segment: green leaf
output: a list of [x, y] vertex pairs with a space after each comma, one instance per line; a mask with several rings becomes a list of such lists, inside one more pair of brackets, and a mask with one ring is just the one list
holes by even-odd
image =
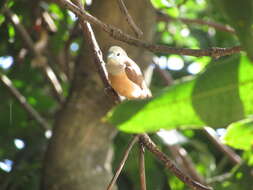
[[251, 150], [251, 148], [253, 144], [253, 119], [251, 118], [252, 119], [248, 119], [233, 123], [230, 125], [229, 126], [226, 133], [224, 137], [224, 140], [226, 144], [238, 149], [249, 150]]
[[198, 128], [204, 125], [208, 125], [212, 127], [224, 127], [235, 121], [242, 120], [246, 115], [252, 114], [253, 106], [253, 66], [245, 56], [234, 55], [230, 57], [220, 60], [208, 65], [207, 70], [194, 79], [189, 81], [182, 82], [165, 89], [161, 93], [150, 100], [144, 100], [126, 101], [116, 107], [108, 116], [109, 121], [123, 131], [132, 133], [151, 132], [161, 129], [186, 128]]
[[252, 47], [253, 41], [253, 1], [251, 0], [245, 0], [241, 1], [235, 0], [215, 0], [217, 4], [217, 5], [224, 13], [227, 17], [230, 22], [230, 23], [235, 29], [239, 39], [242, 45], [246, 51], [251, 60], [253, 60], [253, 45]]

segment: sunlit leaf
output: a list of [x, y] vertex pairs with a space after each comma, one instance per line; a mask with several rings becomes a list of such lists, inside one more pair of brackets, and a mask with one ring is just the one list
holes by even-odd
[[233, 123], [228, 127], [226, 134], [224, 138], [225, 143], [235, 148], [246, 150], [251, 150], [251, 149], [253, 145], [253, 119], [247, 119], [245, 120]]

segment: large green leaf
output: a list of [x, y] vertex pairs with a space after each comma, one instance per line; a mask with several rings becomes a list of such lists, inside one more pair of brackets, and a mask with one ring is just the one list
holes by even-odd
[[214, 127], [221, 127], [226, 126], [232, 122], [240, 120], [252, 113], [253, 107], [253, 66], [245, 56], [234, 55], [230, 57], [217, 61], [209, 65], [205, 72], [194, 79], [186, 82], [179, 83], [163, 90], [164, 91], [150, 100], [126, 101], [119, 105], [112, 111], [108, 114], [108, 118], [111, 123], [117, 126], [120, 130], [133, 133], [150, 132], [158, 130], [162, 128], [166, 129], [179, 128], [200, 127], [204, 125], [208, 125]]
[[230, 23], [235, 29], [238, 37], [243, 47], [246, 51], [251, 60], [253, 60], [253, 45], [252, 47], [253, 41], [253, 1], [251, 0], [244, 0], [240, 1], [236, 0], [213, 0], [215, 1], [218, 8], [220, 8], [227, 17]]

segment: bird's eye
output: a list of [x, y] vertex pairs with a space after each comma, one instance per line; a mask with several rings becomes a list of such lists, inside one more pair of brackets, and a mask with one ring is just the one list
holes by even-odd
[[115, 54], [118, 56], [120, 56], [120, 53]]

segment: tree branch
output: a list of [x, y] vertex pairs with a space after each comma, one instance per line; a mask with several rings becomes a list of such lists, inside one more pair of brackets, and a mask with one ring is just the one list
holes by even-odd
[[173, 161], [168, 158], [167, 155], [160, 151], [154, 143], [149, 137], [148, 135], [144, 134], [143, 134], [139, 137], [141, 141], [146, 148], [148, 150], [159, 160], [164, 164], [167, 169], [168, 169], [176, 176], [182, 181], [194, 190], [210, 190], [213, 188], [205, 186], [195, 181], [191, 178], [182, 173], [176, 166], [173, 162]]
[[176, 144], [177, 145], [167, 145], [172, 155], [176, 161], [176, 162], [181, 168], [184, 172], [189, 174], [189, 176], [193, 178], [195, 180], [203, 184], [207, 184], [206, 183], [202, 176], [200, 176], [196, 170], [191, 158], [188, 155], [188, 154], [184, 148], [180, 145]]
[[150, 51], [155, 53], [176, 54], [182, 55], [197, 56], [197, 57], [204, 56], [210, 56], [215, 58], [219, 58], [219, 57], [233, 54], [238, 53], [241, 51], [241, 47], [237, 46], [229, 48], [222, 48], [214, 47], [207, 49], [196, 49], [180, 48], [176, 48], [170, 47], [163, 45], [158, 45], [137, 39], [123, 32], [119, 29], [111, 25], [106, 24], [101, 21], [95, 17], [83, 10], [78, 7], [71, 2], [67, 0], [58, 0], [59, 4], [75, 13], [82, 21], [86, 20], [93, 24], [98, 26], [106, 32], [112, 37], [117, 40], [133, 45], [140, 47], [142, 47]]
[[179, 21], [186, 24], [193, 24], [206, 25], [215, 28], [217, 30], [218, 30], [230, 33], [235, 34], [235, 30], [229, 26], [223, 25], [219, 23], [217, 23], [210, 21], [206, 21], [201, 19], [197, 19], [179, 18], [175, 18], [168, 15], [160, 11], [156, 11], [157, 17], [158, 20], [161, 21], [168, 22], [175, 21]]
[[141, 190], [146, 190], [146, 182], [145, 167], [145, 153], [144, 155], [145, 150], [143, 145], [141, 141], [139, 141], [139, 170], [140, 182]]
[[21, 105], [28, 113], [31, 117], [39, 123], [43, 130], [49, 130], [50, 128], [50, 126], [44, 118], [28, 103], [26, 99], [14, 86], [11, 81], [6, 75], [0, 74], [0, 79], [1, 81], [15, 98], [16, 98]]
[[126, 19], [126, 20], [134, 32], [137, 37], [140, 38], [143, 34], [143, 33], [140, 28], [136, 25], [133, 19], [129, 13], [125, 5], [123, 0], [118, 0], [118, 2], [121, 12], [125, 15]]
[[221, 143], [219, 139], [216, 138], [218, 137], [216, 137], [210, 132], [209, 131], [207, 127], [203, 127], [205, 128], [203, 130], [205, 134], [212, 143], [217, 147], [218, 147], [219, 150], [224, 153], [233, 164], [237, 165], [241, 163], [242, 161], [239, 155], [236, 154], [232, 149], [225, 145]]
[[107, 72], [105, 66], [105, 62], [103, 61], [103, 57], [102, 52], [99, 47], [96, 40], [92, 29], [90, 24], [87, 22], [85, 22], [81, 21], [80, 23], [85, 35], [86, 40], [87, 40], [91, 50], [92, 50], [94, 60], [94, 64], [95, 62], [99, 74], [105, 87], [106, 93], [108, 93], [110, 97], [112, 97], [115, 102], [119, 102], [120, 100], [119, 96], [118, 95], [113, 89], [109, 83], [108, 80]]

